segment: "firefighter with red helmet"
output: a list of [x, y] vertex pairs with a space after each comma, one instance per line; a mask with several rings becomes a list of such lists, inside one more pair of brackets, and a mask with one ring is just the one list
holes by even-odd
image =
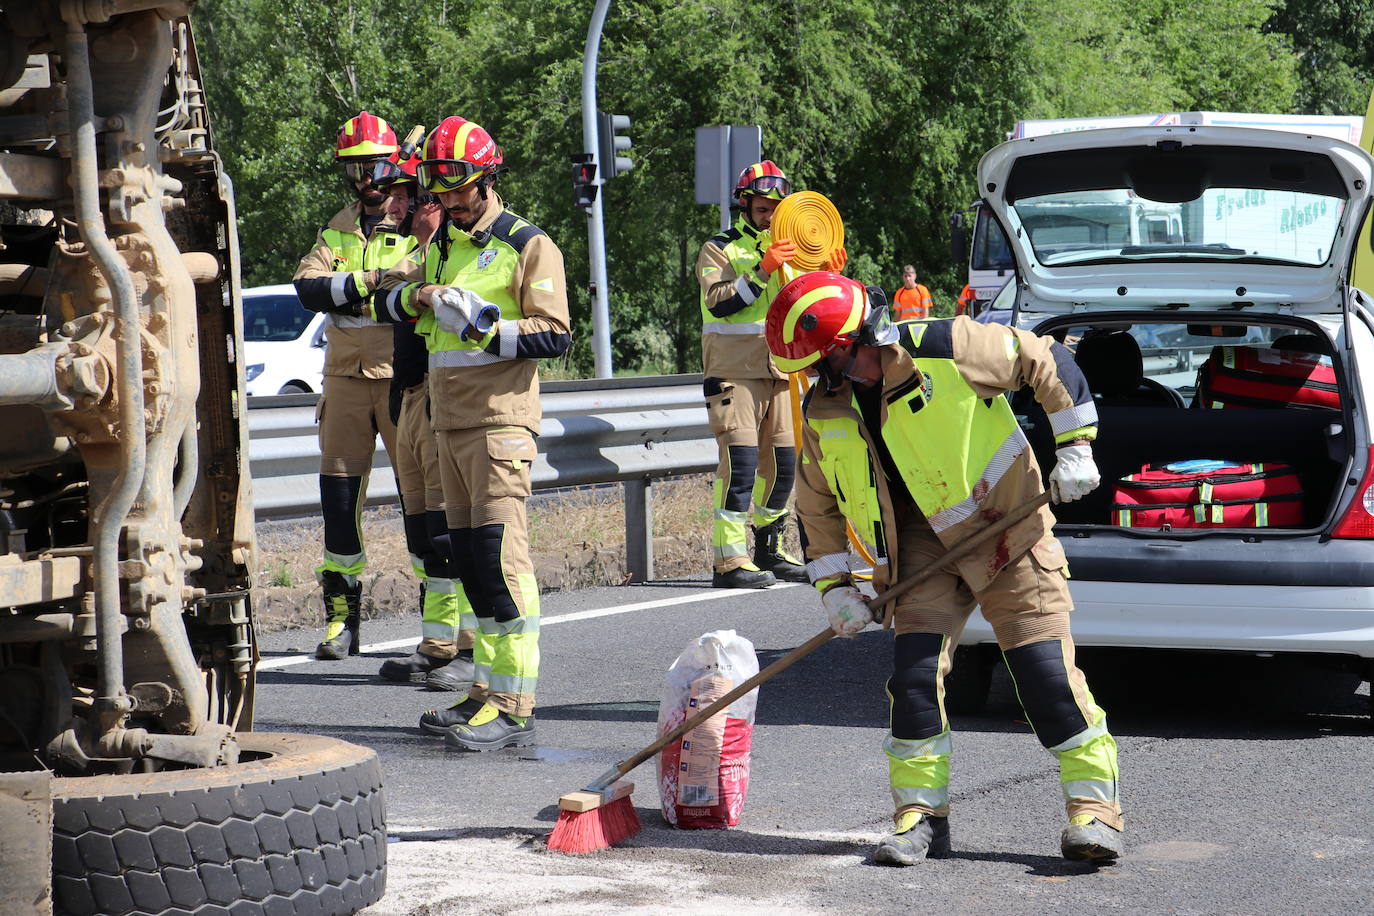
[[[791, 191], [790, 181], [771, 159], [744, 168], [737, 181], [733, 199], [738, 213], [732, 227], [705, 241], [695, 266], [701, 291], [703, 386], [710, 427], [718, 443], [719, 461], [713, 485], [712, 584], [717, 587], [766, 588], [779, 580], [805, 582], [803, 566], [783, 550], [783, 534], [795, 471], [795, 445], [787, 376], [771, 361], [762, 331], [768, 303], [779, 288], [797, 248], [791, 239], [773, 239], [770, 231], [774, 210]], [[747, 543], [751, 500], [756, 537], [751, 558]]]
[[529, 555], [525, 503], [531, 491], [530, 471], [537, 454], [534, 435], [541, 421], [537, 361], [562, 356], [571, 340], [562, 252], [541, 229], [507, 210], [492, 186], [504, 169], [502, 151], [485, 129], [460, 117], [447, 117], [429, 134], [418, 172], [420, 186], [438, 195], [448, 219], [427, 245], [387, 274], [374, 305], [375, 314], [397, 321], [413, 320], [428, 349], [431, 420], [436, 438], [451, 556], [477, 621], [473, 679], [466, 698], [450, 708], [423, 713], [419, 727], [462, 749], [482, 751], [534, 741], [534, 705], [539, 666], [539, 593]]
[[[820, 381], [806, 396], [797, 507], [804, 531], [806, 569], [835, 632], [852, 637], [874, 619], [851, 574], [846, 520], [874, 558], [873, 583], [880, 590], [925, 569], [946, 551], [1043, 492], [1037, 460], [1003, 394], [1029, 384], [1047, 415], [1058, 447], [1048, 486], [1056, 503], [1080, 499], [1100, 483], [1090, 450], [1098, 417], [1086, 382], [1062, 343], [1001, 325], [981, 325], [966, 317], [891, 324], [881, 291], [834, 273], [814, 272], [789, 282], [772, 302], [766, 321], [767, 343], [781, 369], [815, 371]], [[890, 730], [884, 742], [895, 809], [895, 831], [877, 846], [875, 861], [901, 866], [948, 853], [951, 736], [942, 685], [968, 616], [977, 604], [995, 632], [1026, 716], [1042, 745], [1057, 755], [1069, 823], [1060, 834], [1065, 858], [1114, 861], [1123, 851], [1116, 744], [1075, 660], [1064, 550], [1051, 531], [1055, 518], [1045, 506], [987, 545], [904, 594], [882, 611], [883, 623], [895, 630], [893, 674], [889, 680]]]
[[[390, 385], [389, 414], [397, 429], [394, 467], [403, 515], [403, 529], [414, 573], [421, 583], [421, 642], [407, 658], [385, 660], [378, 675], [395, 682], [423, 682], [431, 689], [459, 689], [471, 684], [476, 620], [448, 553], [448, 535], [434, 435], [429, 419], [430, 408], [427, 383], [428, 355], [424, 338], [418, 335], [413, 321], [394, 322], [393, 374]], [[419, 142], [423, 139], [423, 128], [417, 127], [396, 152], [373, 166], [373, 183], [388, 195], [387, 211], [403, 233], [414, 237], [419, 247], [425, 246], [442, 221], [444, 211], [432, 193], [418, 189]]]
[[322, 227], [312, 249], [301, 261], [293, 281], [304, 308], [327, 314], [323, 394], [318, 405], [321, 509], [324, 523], [323, 561], [316, 571], [325, 604], [326, 635], [316, 651], [317, 658], [337, 660], [359, 652], [360, 580], [367, 563], [359, 519], [378, 434], [395, 462], [395, 427], [388, 413], [388, 395], [392, 373], [393, 336], [391, 328], [368, 317], [368, 303], [382, 274], [417, 247], [415, 239], [404, 232], [385, 214], [386, 194], [372, 181], [375, 167], [398, 151], [397, 135], [385, 121], [364, 110], [346, 122], [338, 133], [335, 157], [357, 199]]

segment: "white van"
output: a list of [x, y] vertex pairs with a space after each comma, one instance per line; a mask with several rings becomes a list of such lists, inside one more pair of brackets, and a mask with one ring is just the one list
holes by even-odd
[[[1329, 137], [1244, 128], [1174, 126], [1096, 130], [1007, 141], [984, 156], [977, 171], [982, 208], [1005, 231], [1014, 260], [1013, 284], [999, 296], [1013, 326], [1059, 338], [1075, 354], [1098, 404], [1100, 427], [1094, 450], [1103, 485], [1080, 502], [1054, 507], [1071, 574], [1074, 639], [1081, 645], [1330, 655], [1358, 665], [1367, 680], [1374, 669], [1374, 427], [1374, 299], [1347, 285], [1355, 243], [1370, 202], [1374, 160], [1360, 148]], [[1198, 462], [1284, 470], [1290, 491], [1233, 513], [1214, 504], [1186, 508], [1183, 520], [1165, 524], [1129, 510], [1130, 476], [1210, 466]], [[1141, 199], [1180, 227], [1166, 239], [1128, 238], [1110, 232], [1066, 234], [1040, 217], [1058, 203], [1093, 197]], [[987, 684], [994, 634], [976, 615], [962, 638], [963, 684]], [[1026, 389], [1011, 399], [1045, 471], [1054, 465], [1054, 443], [1046, 418]], [[1222, 398], [1216, 380], [1239, 364], [1260, 369], [1239, 392]], [[1272, 381], [1265, 367], [1304, 364], [1326, 381]], [[980, 702], [977, 694], [962, 697], [965, 708]]]

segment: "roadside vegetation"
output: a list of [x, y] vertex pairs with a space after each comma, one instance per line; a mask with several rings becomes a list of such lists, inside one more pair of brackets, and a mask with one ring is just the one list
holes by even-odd
[[[1200, 6], [1187, 0], [951, 0], [943, 3], [791, 0], [614, 0], [600, 49], [599, 107], [631, 116], [634, 169], [603, 187], [615, 365], [625, 375], [700, 371], [698, 289], [692, 269], [701, 242], [718, 228], [718, 210], [694, 204], [694, 127], [723, 124], [760, 124], [767, 154], [801, 187], [831, 196], [844, 218], [852, 276], [893, 288], [903, 263], [914, 263], [946, 315], [963, 281], [949, 259], [947, 219], [974, 199], [975, 165], [1019, 119], [1194, 110], [1363, 114], [1374, 69], [1374, 22], [1361, 3], [1325, 0], [1220, 0]], [[554, 373], [579, 378], [592, 370], [585, 215], [572, 205], [568, 153], [581, 150], [580, 64], [591, 5], [583, 0], [218, 0], [195, 8], [218, 148], [236, 184], [247, 286], [286, 282], [318, 229], [350, 196], [331, 159], [338, 125], [364, 107], [404, 130], [454, 113], [479, 122], [501, 143], [510, 172], [497, 187], [510, 206], [545, 229], [565, 253], [576, 343]]]

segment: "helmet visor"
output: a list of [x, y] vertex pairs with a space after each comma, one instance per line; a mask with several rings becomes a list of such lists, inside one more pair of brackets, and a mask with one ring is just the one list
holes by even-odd
[[484, 169], [465, 160], [449, 159], [433, 159], [420, 162], [418, 170], [419, 182], [425, 189], [435, 193], [456, 190], [473, 181], [483, 173]]
[[779, 198], [788, 196], [791, 192], [790, 184], [785, 177], [776, 175], [765, 175], [753, 179], [741, 190], [741, 194], [758, 194], [769, 196], [776, 194]]
[[371, 166], [370, 175], [373, 184], [380, 187], [411, 178], [398, 165], [388, 159], [382, 159]]
[[371, 178], [375, 184], [376, 178], [373, 171], [376, 166], [388, 164], [386, 158], [346, 159], [342, 164], [344, 174], [349, 181], [360, 182]]

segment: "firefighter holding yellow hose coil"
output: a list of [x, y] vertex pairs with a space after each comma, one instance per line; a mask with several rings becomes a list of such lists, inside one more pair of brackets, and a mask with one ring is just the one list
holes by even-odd
[[[795, 471], [795, 443], [787, 377], [772, 361], [762, 332], [769, 301], [789, 277], [787, 265], [798, 253], [792, 239], [774, 239], [770, 232], [774, 211], [792, 189], [787, 178], [773, 161], [765, 160], [743, 169], [733, 195], [738, 214], [732, 227], [706, 240], [696, 265], [701, 297], [704, 392], [711, 430], [718, 443], [720, 459], [713, 486], [712, 586], [731, 588], [765, 588], [779, 581], [806, 582], [804, 567], [783, 550], [783, 533]], [[752, 558], [747, 551], [747, 529], [752, 501], [755, 542]], [[842, 248], [830, 266], [843, 268]]]

